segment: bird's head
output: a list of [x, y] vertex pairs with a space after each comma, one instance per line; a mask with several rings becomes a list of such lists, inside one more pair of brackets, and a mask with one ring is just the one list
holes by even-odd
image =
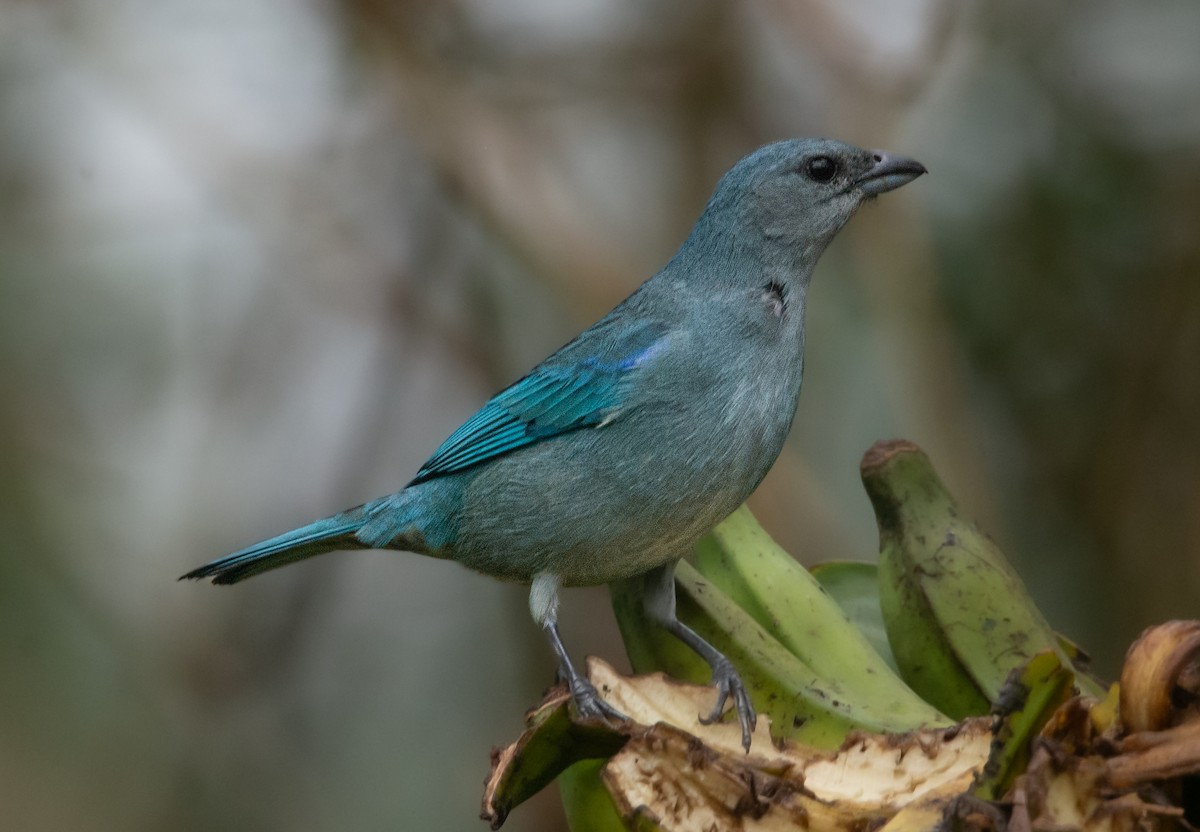
[[912, 159], [875, 150], [865, 150], [839, 141], [824, 139], [796, 139], [769, 144], [738, 161], [720, 181], [705, 213], [718, 222], [711, 226], [728, 228], [755, 247], [784, 254], [812, 263], [865, 200], [906, 184], [926, 172], [924, 166]]

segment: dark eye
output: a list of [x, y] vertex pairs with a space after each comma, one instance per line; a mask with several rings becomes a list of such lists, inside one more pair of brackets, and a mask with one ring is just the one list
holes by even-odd
[[809, 178], [820, 183], [826, 183], [832, 180], [837, 173], [838, 169], [837, 163], [832, 159], [826, 156], [818, 156], [806, 162], [805, 171]]

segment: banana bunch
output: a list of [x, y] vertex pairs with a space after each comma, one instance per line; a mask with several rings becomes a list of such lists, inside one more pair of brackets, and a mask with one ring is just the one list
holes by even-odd
[[[743, 506], [697, 544], [693, 566], [683, 561], [676, 569], [677, 615], [733, 663], [761, 717], [748, 756], [742, 749], [737, 725], [699, 726], [697, 701], [711, 701], [712, 689], [695, 687], [709, 682], [709, 667], [689, 648], [644, 616], [640, 578], [610, 586], [613, 607], [637, 680], [624, 680], [594, 661], [588, 670], [594, 684], [637, 724], [622, 727], [624, 750], [614, 756], [585, 732], [601, 729], [570, 726], [563, 703], [544, 703], [545, 723], [536, 729], [542, 746], [514, 744], [516, 758], [540, 761], [508, 765], [505, 776], [496, 775], [489, 818], [498, 824], [510, 806], [557, 774], [573, 831], [627, 828], [643, 794], [661, 792], [654, 755], [678, 746], [678, 777], [689, 781], [693, 765], [711, 773], [681, 788], [690, 801], [711, 785], [761, 801], [755, 790], [784, 770], [815, 772], [819, 760], [856, 767], [860, 820], [891, 829], [928, 828], [940, 812], [905, 802], [921, 794], [961, 794], [989, 765], [995, 794], [1007, 789], [1027, 766], [1026, 738], [1038, 732], [1049, 709], [1080, 691], [1087, 701], [1104, 700], [1106, 689], [1083, 672], [1086, 655], [1052, 629], [997, 546], [962, 515], [922, 451], [910, 442], [877, 443], [865, 456], [860, 469], [881, 533], [879, 565], [836, 563], [809, 572], [773, 541]], [[991, 720], [971, 718], [1008, 712], [1014, 701], [1027, 701], [1029, 714], [998, 757]], [[830, 817], [845, 820], [845, 797]], [[903, 771], [896, 762], [910, 758], [917, 768]], [[647, 828], [692, 829], [688, 824]], [[905, 757], [910, 745], [922, 753]]]
[[946, 724], [946, 717], [920, 697], [903, 681], [811, 573], [786, 552], [760, 526], [745, 505], [698, 543], [695, 555], [696, 571], [749, 615], [752, 620], [818, 678], [821, 692], [873, 718], [856, 726], [876, 731], [897, 732]]
[[[758, 598], [766, 609], [797, 614], [787, 618], [756, 617], [716, 582], [684, 562], [676, 570], [677, 613], [682, 620], [723, 653], [737, 668], [758, 713], [769, 716], [775, 738], [785, 738], [822, 748], [837, 747], [853, 729], [881, 733], [902, 733], [922, 727], [949, 726], [950, 720], [913, 693], [890, 669], [818, 584], [782, 550], [775, 549], [770, 556], [795, 564], [797, 570]], [[662, 671], [675, 678], [702, 684], [708, 680], [708, 667], [685, 645], [647, 620], [642, 611], [640, 580], [633, 580], [612, 586], [613, 606], [635, 673]], [[735, 567], [758, 565], [755, 560], [742, 560], [735, 550], [725, 552], [732, 564], [713, 571], [722, 582], [740, 574]], [[752, 531], [757, 540], [771, 541], [744, 508], [735, 522], [742, 532]], [[805, 621], [821, 639], [817, 645], [799, 638]]]
[[[852, 729], [878, 733], [902, 733], [990, 712], [1011, 673], [1042, 651], [1049, 651], [1072, 672], [1081, 653], [1053, 631], [998, 548], [963, 516], [938, 478], [927, 456], [911, 442], [877, 443], [862, 460], [862, 477], [876, 513], [881, 543], [879, 567], [854, 579], [874, 592], [854, 621], [813, 575], [773, 541], [744, 505], [697, 544], [694, 568], [682, 562], [675, 575], [679, 617], [730, 658], [742, 676], [756, 709], [770, 717], [773, 736], [821, 747], [836, 747]], [[612, 587], [613, 606], [635, 673], [662, 671], [675, 678], [704, 684], [708, 668], [691, 650], [644, 618], [638, 580]], [[872, 646], [868, 618], [883, 622], [888, 645]], [[1080, 672], [1075, 685], [1100, 699], [1104, 689]], [[847, 567], [818, 571], [844, 575]]]

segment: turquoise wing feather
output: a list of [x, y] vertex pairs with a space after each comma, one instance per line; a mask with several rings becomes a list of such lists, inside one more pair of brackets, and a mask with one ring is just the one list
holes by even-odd
[[600, 426], [616, 418], [625, 404], [631, 375], [666, 346], [667, 336], [662, 327], [645, 324], [598, 352], [578, 357], [575, 341], [554, 357], [492, 398], [445, 441], [421, 468], [410, 485], [469, 468], [547, 438], [583, 428]]

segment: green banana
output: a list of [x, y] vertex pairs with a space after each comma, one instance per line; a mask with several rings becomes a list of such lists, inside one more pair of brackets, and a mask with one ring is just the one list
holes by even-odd
[[827, 685], [835, 685], [855, 704], [886, 715], [903, 730], [949, 723], [948, 719], [910, 689], [812, 575], [770, 537], [743, 505], [696, 545], [696, 569], [732, 599], [774, 638], [809, 667]]
[[[860, 473], [876, 514], [881, 544], [879, 571], [880, 601], [891, 647], [904, 679], [926, 700], [955, 719], [988, 713], [1011, 671], [1024, 665], [1037, 653], [1051, 650], [1065, 667], [1073, 667], [1057, 637], [996, 545], [963, 516], [922, 450], [910, 441], [878, 443], [864, 456]], [[1077, 675], [1078, 683], [1090, 688], [1090, 683]]]
[[608, 758], [594, 758], [580, 761], [560, 773], [556, 779], [567, 820], [568, 828], [573, 832], [624, 832], [627, 828], [622, 820], [611, 795], [601, 779], [601, 771], [608, 762]]
[[[898, 733], [911, 730], [919, 724], [948, 724], [934, 710], [925, 708], [930, 717], [917, 724], [912, 714], [898, 711], [818, 674], [771, 636], [742, 608], [688, 564], [682, 561], [675, 572], [678, 617], [724, 654], [737, 669], [758, 712], [771, 718], [773, 735], [820, 747], [837, 747], [851, 730]], [[647, 619], [642, 612], [642, 582], [636, 578], [610, 586], [614, 609], [635, 673], [663, 671], [674, 677], [702, 684], [709, 680], [708, 666], [687, 647]]]
[[[839, 604], [848, 617], [864, 634], [872, 645], [895, 671], [899, 671], [889, 643], [880, 605], [880, 595], [877, 564], [858, 561], [830, 561], [811, 566], [811, 573]], [[1108, 684], [1090, 671], [1090, 655], [1078, 644], [1060, 632], [1056, 634], [1059, 646], [1071, 660], [1084, 692], [1094, 696], [1107, 690]]]
[[892, 653], [880, 605], [877, 564], [858, 561], [829, 561], [811, 566], [810, 572], [838, 604], [846, 615], [863, 634], [871, 645], [895, 672], [899, 674], [899, 668]]
[[1017, 776], [1027, 769], [1035, 745], [1034, 741], [1054, 715], [1071, 697], [1076, 676], [1071, 668], [1062, 664], [1054, 652], [1044, 652], [1037, 655], [1026, 665], [1010, 677], [1003, 707], [997, 708], [999, 720], [994, 729], [994, 738], [988, 762], [970, 790], [974, 796], [987, 800], [1000, 801], [1010, 789]]

